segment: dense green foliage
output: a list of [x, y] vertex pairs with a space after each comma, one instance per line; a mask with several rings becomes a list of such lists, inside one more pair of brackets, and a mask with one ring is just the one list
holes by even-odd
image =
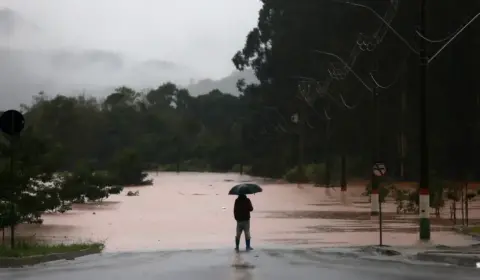
[[[308, 122], [305, 133], [305, 162], [326, 162], [327, 156], [335, 158], [343, 154], [356, 161], [356, 174], [369, 174], [373, 145], [378, 141], [380, 159], [387, 163], [390, 176], [417, 181], [419, 174], [419, 56], [413, 52], [371, 12], [363, 8], [328, 0], [269, 1], [264, 0], [257, 26], [247, 36], [245, 47], [232, 58], [238, 69], [253, 68], [261, 84], [244, 87], [244, 96], [251, 111], [267, 107], [275, 107], [284, 119], [289, 120], [292, 114], [304, 111]], [[479, 160], [479, 104], [480, 85], [477, 80], [477, 65], [480, 60], [479, 46], [480, 19], [459, 35], [429, 66], [428, 87], [428, 128], [431, 170], [444, 179], [462, 180], [478, 179]], [[258, 164], [253, 164], [252, 170], [267, 174], [279, 174], [296, 163], [296, 131], [277, 116], [275, 124], [281, 124], [286, 129], [270, 129], [268, 134], [260, 135], [256, 140], [256, 145], [248, 145], [249, 150], [256, 153]], [[480, 9], [479, 1], [463, 1], [461, 6], [457, 1], [428, 1], [428, 20], [427, 37], [436, 40], [451, 34], [473, 17]], [[414, 33], [419, 19], [420, 0], [396, 0], [392, 1], [364, 1], [386, 20], [417, 50], [420, 38]], [[313, 51], [320, 50], [334, 53], [343, 58], [369, 87], [373, 88], [374, 84], [369, 74], [373, 73], [379, 84], [386, 86], [394, 82], [390, 89], [380, 89], [380, 138], [375, 142], [372, 136], [373, 127], [371, 94], [351, 72], [343, 80], [329, 79], [329, 73], [342, 68], [336, 58]], [[321, 85], [329, 90], [321, 96], [312, 87], [307, 97], [314, 97], [310, 104], [298, 95], [299, 75], [325, 82]], [[378, 42], [372, 51], [361, 51], [356, 43]], [[444, 43], [428, 43], [428, 51], [431, 57]], [[326, 132], [326, 124], [330, 122], [329, 141]], [[343, 101], [354, 109], [347, 109]], [[269, 166], [268, 172], [260, 167]], [[359, 34], [363, 34], [363, 39], [359, 40]]]
[[27, 125], [37, 134], [48, 137], [51, 145], [55, 145], [61, 156], [56, 158], [56, 165], [63, 170], [72, 170], [78, 162], [86, 162], [95, 170], [111, 169], [117, 177], [123, 176], [122, 183], [135, 185], [139, 179], [134, 176], [143, 170], [157, 170], [160, 166], [188, 162], [207, 166], [216, 171], [227, 171], [239, 162], [243, 110], [240, 98], [216, 90], [197, 97], [190, 96], [187, 90], [178, 88], [174, 84], [166, 83], [155, 89], [142, 93], [126, 87], [121, 87], [103, 100], [83, 96], [75, 97], [58, 96], [52, 97], [42, 94], [36, 96], [32, 105], [24, 107]]

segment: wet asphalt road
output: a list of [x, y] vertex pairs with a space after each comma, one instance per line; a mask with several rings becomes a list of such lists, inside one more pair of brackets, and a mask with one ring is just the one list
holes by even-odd
[[293, 250], [265, 249], [237, 254], [230, 250], [214, 250], [176, 251], [133, 253], [105, 253], [101, 255], [90, 256], [71, 261], [61, 261], [30, 267], [18, 269], [0, 269], [0, 279], [17, 280], [23, 279], [48, 280], [93, 280], [100, 279], [105, 280], [140, 279], [144, 280], [155, 279], [167, 279], [184, 280], [188, 279], [203, 280], [261, 280], [321, 279], [336, 280], [382, 280], [386, 279], [395, 280], [425, 280], [429, 279], [442, 280], [456, 280], [479, 279], [480, 269], [452, 267], [428, 264], [415, 264], [393, 261], [377, 260], [354, 257], [345, 253], [335, 252], [321, 252], [317, 250]]

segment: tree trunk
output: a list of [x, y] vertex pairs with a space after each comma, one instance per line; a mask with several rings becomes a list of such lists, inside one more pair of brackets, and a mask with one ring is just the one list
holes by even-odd
[[465, 221], [464, 208], [464, 197], [463, 190], [461, 190], [461, 213], [462, 225], [465, 225]]
[[15, 246], [15, 226], [13, 223], [10, 227], [11, 233], [9, 234], [11, 234], [10, 238], [11, 248], [13, 249]]
[[468, 210], [468, 183], [466, 183], [465, 186], [465, 224], [468, 228], [469, 223]]
[[404, 181], [405, 177], [405, 160], [406, 152], [405, 125], [404, 118], [405, 114], [406, 104], [406, 93], [404, 90], [402, 93], [401, 115], [401, 126], [400, 124], [401, 129], [399, 142], [400, 150], [400, 176]]

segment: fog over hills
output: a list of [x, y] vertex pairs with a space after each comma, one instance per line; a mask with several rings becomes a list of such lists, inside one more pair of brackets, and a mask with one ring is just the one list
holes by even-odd
[[228, 93], [235, 95], [240, 94], [236, 86], [238, 79], [244, 79], [248, 83], [256, 83], [257, 80], [252, 70], [246, 70], [241, 72], [237, 71], [234, 72], [230, 75], [224, 78], [219, 80], [203, 79], [189, 85], [187, 88], [193, 95], [197, 95], [207, 93], [214, 89], [218, 89], [223, 92]]
[[236, 83], [239, 78], [244, 78], [249, 82], [256, 81], [252, 71], [240, 72], [235, 72], [225, 78], [218, 80], [205, 79], [199, 72], [171, 61], [158, 59], [142, 60], [113, 51], [97, 49], [77, 49], [73, 47], [59, 47], [55, 45], [52, 35], [41, 28], [23, 18], [11, 9], [1, 9], [0, 14], [0, 108], [17, 107], [21, 103], [30, 103], [31, 97], [40, 91], [44, 91], [50, 95], [60, 94], [70, 95], [82, 93], [97, 96], [106, 96], [117, 86], [126, 85], [139, 90], [156, 87], [162, 83], [170, 81], [188, 88], [193, 95], [206, 93], [216, 88], [232, 94], [238, 94]]

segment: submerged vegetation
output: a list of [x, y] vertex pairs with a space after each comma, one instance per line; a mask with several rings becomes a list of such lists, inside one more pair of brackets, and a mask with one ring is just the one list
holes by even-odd
[[17, 242], [13, 249], [9, 246], [4, 245], [0, 245], [0, 257], [14, 258], [18, 258], [34, 256], [40, 256], [52, 254], [65, 253], [76, 252], [88, 250], [94, 250], [99, 252], [103, 249], [104, 245], [101, 243], [84, 243], [62, 244], [43, 244], [39, 243]]

